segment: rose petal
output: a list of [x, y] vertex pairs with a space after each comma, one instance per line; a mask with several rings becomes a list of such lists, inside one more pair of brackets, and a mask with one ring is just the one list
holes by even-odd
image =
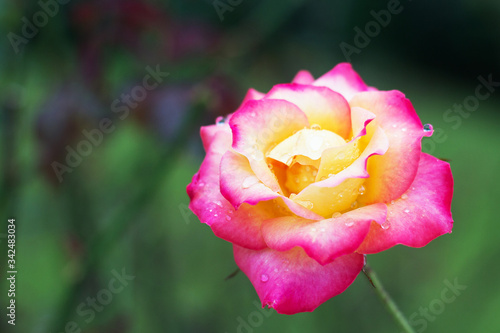
[[267, 245], [271, 248], [278, 251], [286, 251], [298, 246], [302, 247], [308, 255], [322, 265], [330, 263], [337, 257], [352, 253], [358, 248], [365, 238], [370, 228], [371, 221], [384, 222], [386, 218], [387, 208], [385, 204], [380, 203], [364, 207], [350, 211], [337, 217], [318, 221], [312, 221], [296, 217], [283, 217], [266, 220], [262, 225], [262, 233]]
[[368, 163], [368, 171], [371, 177], [365, 182], [366, 194], [361, 201], [366, 204], [377, 202], [389, 202], [400, 197], [409, 187], [416, 174], [421, 152], [421, 140], [424, 134], [423, 127], [410, 101], [400, 91], [379, 91], [375, 92], [366, 92], [358, 94], [350, 101], [351, 107], [361, 107], [375, 114], [376, 118], [368, 127], [380, 126], [386, 134], [389, 140], [389, 150], [382, 156], [375, 157]]
[[369, 111], [362, 108], [356, 107], [351, 108], [352, 129], [353, 137], [352, 141], [360, 137], [367, 135], [366, 127], [376, 118], [376, 115]]
[[340, 63], [331, 70], [316, 80], [312, 85], [319, 86], [324, 86], [330, 88], [330, 89], [343, 95], [348, 102], [356, 93], [371, 90], [364, 82], [361, 78], [352, 68], [351, 64], [347, 63]]
[[267, 305], [282, 314], [294, 314], [299, 312], [312, 311], [322, 303], [343, 292], [355, 279], [364, 265], [364, 256], [356, 253], [339, 257], [331, 263], [323, 266], [306, 255], [303, 249], [298, 247], [286, 252], [281, 252], [270, 249], [255, 251], [235, 246], [233, 248], [235, 260], [238, 266], [248, 277], [255, 288], [263, 306]]
[[[324, 217], [330, 217], [333, 213], [349, 209], [358, 196], [360, 187], [370, 175], [367, 173], [367, 166], [368, 160], [376, 155], [382, 155], [388, 150], [388, 141], [383, 131], [378, 127], [368, 145], [361, 154], [351, 165], [334, 175], [324, 180], [309, 185], [298, 194], [292, 200], [296, 202], [309, 202], [313, 203], [312, 211]], [[331, 159], [325, 159], [326, 162], [322, 162], [319, 173], [324, 174], [323, 168], [336, 167], [325, 163], [333, 160]], [[349, 158], [350, 155], [346, 153], [345, 159]], [[349, 147], [348, 143], [345, 147]]]
[[252, 88], [250, 88], [247, 92], [240, 107], [241, 108], [247, 101], [252, 100], [258, 100], [262, 99], [265, 95], [265, 94], [258, 91]]
[[453, 180], [449, 164], [432, 156], [422, 153], [417, 174], [408, 192], [392, 204], [388, 204], [388, 223], [385, 230], [380, 225], [372, 223], [368, 236], [357, 251], [361, 253], [377, 253], [398, 244], [414, 247], [422, 247], [438, 236], [451, 232], [453, 224], [451, 213], [451, 202], [453, 191]]
[[217, 236], [230, 242], [252, 249], [261, 249], [267, 247], [262, 237], [260, 227], [263, 220], [276, 215], [270, 215], [259, 206], [242, 205], [237, 212], [229, 202], [220, 194], [219, 181], [219, 165], [223, 154], [231, 147], [231, 133], [228, 125], [218, 126], [202, 127], [201, 134], [207, 149], [207, 153], [198, 173], [194, 175], [192, 182], [187, 187], [187, 192], [190, 198], [190, 203], [189, 207], [202, 223], [209, 225]]
[[305, 70], [302, 70], [298, 72], [292, 81], [292, 83], [303, 84], [308, 85], [314, 82], [314, 78], [310, 72]]
[[223, 155], [220, 167], [220, 190], [223, 196], [237, 209], [244, 203], [254, 205], [260, 202], [278, 199], [282, 199], [275, 204], [280, 205], [297, 215], [305, 218], [317, 220], [322, 217], [312, 212], [305, 207], [274, 191], [258, 180], [250, 166], [248, 159], [244, 156], [233, 151], [228, 151]]
[[309, 85], [291, 84], [281, 84], [273, 87], [270, 92], [266, 95], [265, 99], [281, 99], [286, 100], [296, 105], [306, 114], [311, 125], [315, 124], [319, 125], [322, 129], [331, 131], [345, 138], [347, 138], [351, 130], [351, 122], [349, 105], [342, 95], [331, 90], [325, 87], [317, 87]]
[[233, 135], [233, 148], [238, 152], [245, 156], [249, 159], [251, 167], [258, 179], [275, 192], [280, 191], [280, 186], [274, 175], [268, 167], [264, 157], [266, 152], [273, 146], [277, 144], [293, 134], [292, 133], [310, 125], [306, 116], [298, 107], [291, 103], [283, 100], [261, 100], [259, 101], [248, 101], [241, 109], [234, 113], [229, 122]]

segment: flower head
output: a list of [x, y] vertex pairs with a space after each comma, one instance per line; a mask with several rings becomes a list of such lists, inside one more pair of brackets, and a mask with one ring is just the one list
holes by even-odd
[[398, 244], [420, 248], [442, 234], [451, 232], [453, 222], [450, 212], [453, 182], [449, 164], [421, 151], [421, 137], [432, 135], [432, 127], [423, 126], [410, 101], [399, 91], [381, 91], [367, 86], [349, 64], [344, 62], [316, 80], [306, 71], [299, 72], [291, 84], [277, 84], [266, 95], [250, 88], [240, 108], [212, 126], [201, 127], [201, 135], [207, 156], [187, 189], [191, 200], [190, 207], [203, 223], [208, 224], [216, 235], [232, 243], [236, 262], [253, 284], [263, 304], [287, 314], [313, 310], [320, 304], [343, 291], [352, 283], [364, 266], [364, 254], [377, 253]]

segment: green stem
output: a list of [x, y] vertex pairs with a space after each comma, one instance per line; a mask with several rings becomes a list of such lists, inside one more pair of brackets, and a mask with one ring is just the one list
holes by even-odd
[[374, 288], [374, 290], [395, 320], [407, 333], [415, 333], [414, 329], [411, 326], [408, 321], [395, 303], [384, 288], [381, 282], [376, 274], [368, 264], [365, 264], [363, 271], [366, 276]]

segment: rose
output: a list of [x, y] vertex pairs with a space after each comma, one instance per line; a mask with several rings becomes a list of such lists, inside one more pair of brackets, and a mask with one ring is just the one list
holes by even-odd
[[216, 235], [232, 243], [236, 263], [252, 282], [263, 304], [285, 314], [314, 310], [321, 303], [342, 292], [352, 283], [363, 267], [365, 254], [377, 253], [398, 244], [419, 248], [442, 234], [451, 232], [453, 222], [450, 210], [454, 182], [448, 163], [421, 152], [421, 138], [432, 134], [432, 126], [423, 127], [410, 101], [399, 91], [381, 91], [367, 86], [349, 64], [342, 63], [315, 81], [308, 71], [300, 71], [291, 84], [277, 84], [265, 95], [250, 88], [240, 108], [225, 119], [218, 119], [216, 125], [203, 127], [200, 132], [207, 156], [187, 189], [191, 201], [190, 207], [203, 223], [208, 224]]

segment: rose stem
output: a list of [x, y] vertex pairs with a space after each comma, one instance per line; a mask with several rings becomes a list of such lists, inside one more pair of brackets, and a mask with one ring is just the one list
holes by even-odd
[[373, 287], [376, 293], [384, 304], [397, 323], [403, 328], [405, 332], [410, 333], [415, 333], [414, 329], [411, 326], [403, 314], [384, 288], [377, 275], [368, 264], [365, 264], [363, 271], [366, 276]]

